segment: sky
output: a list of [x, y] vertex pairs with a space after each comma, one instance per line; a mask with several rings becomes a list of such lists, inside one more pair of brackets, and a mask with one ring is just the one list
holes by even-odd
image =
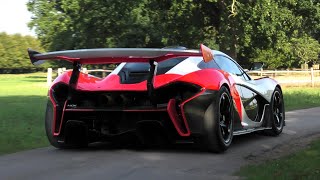
[[0, 32], [5, 32], [9, 34], [12, 34], [19, 33], [23, 35], [30, 35], [35, 36], [35, 33], [28, 28], [27, 24], [31, 19], [31, 14], [27, 9], [26, 4], [29, 0], [0, 0]]

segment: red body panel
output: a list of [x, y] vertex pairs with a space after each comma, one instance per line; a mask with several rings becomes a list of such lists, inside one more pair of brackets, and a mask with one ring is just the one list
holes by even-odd
[[[225, 83], [229, 85], [229, 83], [224, 75], [222, 71], [210, 69], [203, 70], [199, 70], [183, 76], [178, 74], [164, 74], [155, 76], [154, 85], [155, 89], [168, 84], [175, 82], [185, 82], [195, 84], [200, 86], [206, 89], [215, 90], [219, 90], [220, 86]], [[78, 81], [76, 88], [77, 90], [86, 91], [147, 91], [147, 84], [146, 80], [142, 82], [133, 84], [120, 84], [120, 78], [117, 74], [112, 74], [103, 79], [92, 76], [84, 73], [80, 73]], [[59, 82], [64, 82], [62, 83], [68, 84], [71, 76], [72, 71], [70, 71], [63, 74], [56, 79], [53, 83], [53, 85]]]
[[[185, 127], [182, 127], [181, 123], [179, 123], [180, 119], [177, 112], [176, 107], [176, 103], [175, 99], [171, 99], [168, 104], [167, 110], [170, 117], [175, 128], [180, 136], [190, 136], [190, 132], [191, 133], [185, 118], [183, 118]], [[183, 130], [184, 128], [185, 130], [185, 131]]]

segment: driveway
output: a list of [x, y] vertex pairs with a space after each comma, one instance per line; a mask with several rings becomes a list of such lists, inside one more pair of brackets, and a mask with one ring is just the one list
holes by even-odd
[[291, 149], [295, 148], [294, 142], [306, 139], [311, 136], [316, 134], [320, 134], [320, 108], [313, 108], [309, 109], [286, 112], [286, 125], [282, 134], [278, 137], [272, 137], [255, 134], [250, 134], [242, 136], [236, 136], [231, 147], [224, 154], [216, 154], [204, 152], [191, 148], [187, 145], [180, 145], [172, 149], [131, 150], [129, 149], [111, 149], [106, 146], [93, 147], [83, 150], [59, 150], [52, 147], [43, 148], [0, 156], [0, 179], [4, 180], [11, 179], [17, 180], [19, 179], [28, 180], [43, 179], [50, 180], [64, 179], [73, 180], [88, 179], [92, 180], [96, 179], [119, 180], [140, 180], [144, 179], [149, 180], [163, 179], [170, 180], [221, 179], [238, 179], [232, 174], [242, 166], [250, 162], [255, 159], [260, 159], [267, 155], [270, 156], [285, 144]]

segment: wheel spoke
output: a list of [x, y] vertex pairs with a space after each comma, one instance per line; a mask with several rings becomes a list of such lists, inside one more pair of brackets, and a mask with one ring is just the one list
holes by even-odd
[[225, 133], [224, 128], [221, 128], [222, 135], [225, 136]]
[[279, 96], [278, 104], [279, 108], [282, 104], [282, 101], [280, 97]]
[[278, 107], [278, 99], [276, 95], [274, 98], [274, 107]]
[[282, 105], [282, 101], [280, 96], [278, 93], [275, 97], [276, 99], [275, 103], [276, 101], [276, 106], [279, 107]]
[[220, 121], [220, 125], [223, 129], [224, 128], [228, 127], [226, 126], [224, 121], [222, 121], [221, 123]]
[[282, 120], [283, 117], [283, 113], [281, 112], [280, 111], [279, 115]]
[[274, 113], [274, 115], [277, 121], [277, 124], [281, 124], [280, 123], [279, 115], [276, 113]]

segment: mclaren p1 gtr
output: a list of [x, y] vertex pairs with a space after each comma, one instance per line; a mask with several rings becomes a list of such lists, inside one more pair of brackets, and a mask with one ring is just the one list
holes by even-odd
[[[32, 64], [37, 65], [47, 60], [64, 60], [73, 63], [73, 70], [64, 73], [56, 78], [49, 90], [47, 107], [45, 119], [45, 128], [49, 141], [53, 146], [58, 148], [79, 147], [86, 146], [90, 143], [104, 141], [112, 141], [121, 137], [125, 139], [135, 139], [142, 144], [152, 144], [160, 142], [172, 143], [191, 142], [207, 150], [217, 152], [223, 152], [230, 146], [234, 136], [259, 131], [276, 136], [282, 132], [285, 122], [284, 102], [281, 87], [276, 81], [267, 77], [253, 80], [238, 64], [235, 60], [220, 51], [212, 50], [202, 44], [199, 50], [178, 49], [170, 48], [161, 49], [139, 48], [114, 48], [74, 50], [40, 53], [30, 49], [28, 51]], [[81, 72], [81, 65], [90, 64], [108, 64], [117, 62], [118, 66], [108, 76], [101, 78]]]

